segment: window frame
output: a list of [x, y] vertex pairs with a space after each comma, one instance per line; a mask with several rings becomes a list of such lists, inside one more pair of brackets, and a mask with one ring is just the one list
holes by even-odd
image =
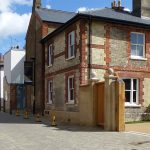
[[[140, 92], [139, 86], [140, 88], [139, 83], [139, 79], [137, 78], [122, 78], [123, 82], [125, 79], [129, 79], [130, 81], [131, 86], [130, 84], [130, 90], [126, 90], [125, 88], [125, 92], [128, 91], [130, 91], [130, 102], [126, 102], [126, 98], [125, 101], [125, 106], [140, 106], [139, 101], [139, 90]], [[133, 92], [136, 91], [136, 102], [133, 102]], [[134, 90], [134, 82], [132, 81], [136, 80], [136, 90]]]
[[[132, 34], [143, 35], [143, 45], [141, 44], [136, 44], [132, 43], [132, 39], [130, 40], [131, 44], [131, 59], [145, 59], [146, 54], [145, 49], [146, 51], [145, 45], [146, 47], [145, 38], [146, 38], [145, 35], [146, 37], [145, 33], [139, 32], [131, 32], [130, 35], [130, 39]], [[132, 55], [132, 45], [136, 45], [135, 46], [139, 45], [143, 46], [143, 56]]]
[[[67, 36], [68, 36], [68, 42], [67, 40], [68, 46], [68, 52], [67, 50], [68, 55], [67, 60], [75, 58], [75, 31], [70, 31], [72, 32], [69, 32]], [[71, 48], [73, 45], [73, 55], [71, 55]], [[72, 41], [72, 37], [73, 39], [73, 44]], [[71, 38], [70, 39], [70, 37], [71, 37]]]
[[[53, 104], [54, 96], [53, 98], [54, 91], [53, 84], [53, 80], [48, 80], [48, 99], [47, 104]], [[49, 88], [51, 87], [51, 89]], [[51, 83], [51, 86], [50, 85]], [[50, 94], [51, 94], [51, 95], [50, 96]]]
[[[75, 104], [75, 76], [73, 75], [70, 76], [68, 76], [67, 81], [67, 89], [68, 89], [67, 93], [68, 93], [67, 97], [68, 101], [67, 100], [68, 104]], [[73, 88], [71, 89], [70, 86], [70, 79], [73, 79]], [[71, 99], [71, 91], [72, 89], [73, 91], [73, 99]]]
[[52, 66], [54, 64], [52, 63], [53, 57], [53, 44], [49, 44], [48, 49], [48, 67]]

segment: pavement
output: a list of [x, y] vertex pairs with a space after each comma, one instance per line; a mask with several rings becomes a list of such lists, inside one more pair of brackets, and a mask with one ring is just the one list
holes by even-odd
[[149, 134], [150, 136], [150, 122], [145, 122], [147, 123], [141, 123], [127, 124], [126, 124], [125, 128], [126, 126], [126, 131], [128, 132], [132, 131], [130, 132], [137, 132], [145, 134]]
[[150, 134], [138, 134], [130, 132], [123, 132], [119, 133], [115, 132], [105, 132], [97, 128], [86, 127], [76, 126], [59, 125], [56, 127], [51, 127], [49, 122], [45, 120], [41, 123], [36, 123], [33, 118], [27, 119], [23, 119], [23, 115], [18, 117], [4, 113], [0, 113], [0, 150], [150, 150]]

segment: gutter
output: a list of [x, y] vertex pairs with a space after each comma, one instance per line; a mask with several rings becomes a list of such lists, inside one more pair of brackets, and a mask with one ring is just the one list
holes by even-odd
[[64, 30], [66, 28], [71, 24], [80, 19], [88, 19], [90, 16], [93, 18], [92, 19], [103, 21], [107, 22], [108, 23], [114, 23], [118, 24], [119, 23], [123, 25], [133, 26], [138, 27], [149, 29], [150, 28], [150, 24], [146, 24], [142, 23], [134, 22], [123, 20], [114, 19], [105, 17], [95, 16], [91, 16], [91, 15], [87, 14], [78, 14], [71, 19], [65, 23], [57, 29], [53, 31], [53, 32], [49, 34], [40, 41], [43, 44], [50, 38], [55, 36], [56, 35], [60, 32]]

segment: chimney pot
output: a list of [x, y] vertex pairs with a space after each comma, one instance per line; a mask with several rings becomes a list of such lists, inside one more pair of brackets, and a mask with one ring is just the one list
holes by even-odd
[[118, 0], [118, 7], [121, 7], [121, 0]]
[[41, 6], [41, 0], [33, 0], [33, 4], [32, 11], [36, 11], [35, 10], [37, 7], [39, 9]]
[[118, 7], [117, 6], [116, 0], [114, 0], [114, 7]]
[[116, 0], [115, 0], [111, 3], [112, 9], [116, 9], [117, 7], [117, 5]]

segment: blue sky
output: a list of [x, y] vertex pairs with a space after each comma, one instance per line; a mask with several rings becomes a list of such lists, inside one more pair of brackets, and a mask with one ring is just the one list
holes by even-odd
[[[0, 49], [0, 53], [4, 53], [9, 50], [11, 46], [19, 45], [21, 48], [24, 47], [25, 43], [25, 38], [26, 32], [31, 14], [33, 0], [0, 0]], [[113, 0], [41, 0], [42, 2], [42, 7], [48, 7], [46, 8], [56, 9], [76, 12], [80, 7], [80, 10], [96, 8], [99, 8], [110, 7]], [[122, 0], [122, 5], [127, 8], [132, 9], [132, 0]]]

